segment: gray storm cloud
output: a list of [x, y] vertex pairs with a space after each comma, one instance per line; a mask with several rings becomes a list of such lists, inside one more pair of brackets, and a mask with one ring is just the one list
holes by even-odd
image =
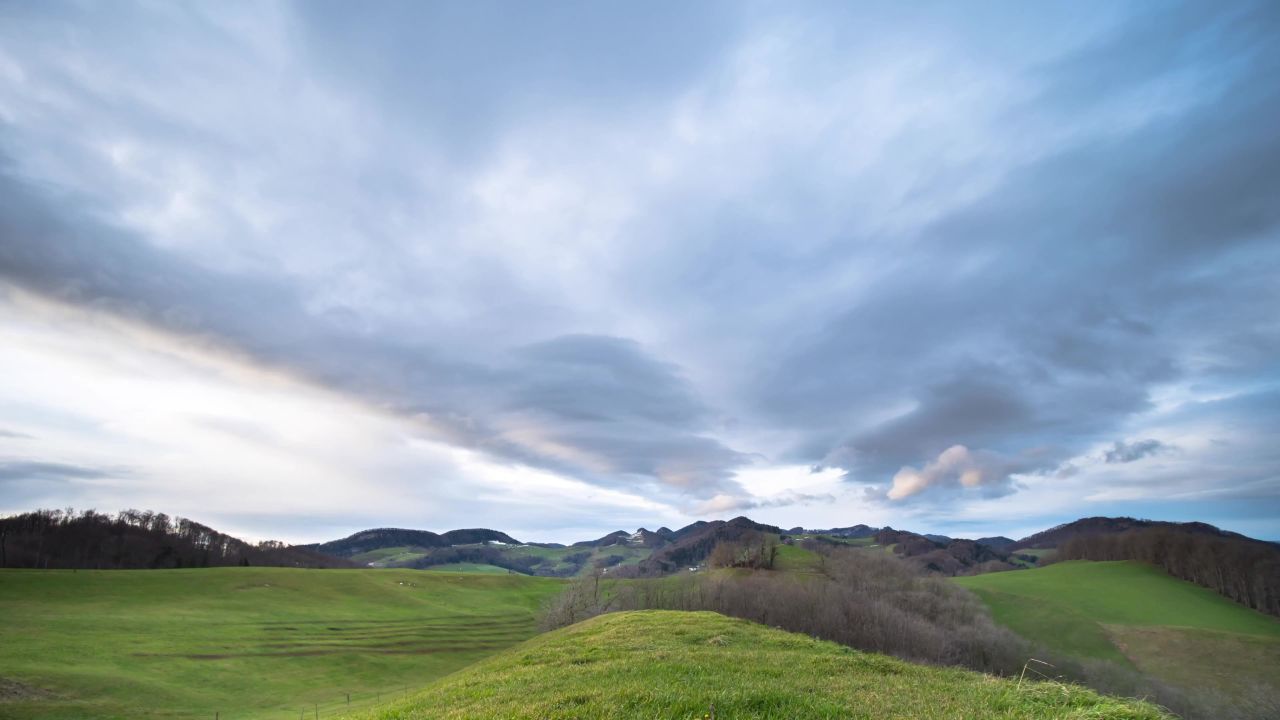
[[26, 461], [13, 461], [9, 462], [0, 462], [0, 482], [9, 482], [23, 480], [32, 480], [62, 482], [81, 480], [90, 480], [118, 476], [124, 471], [86, 467], [54, 462]]
[[[1075, 5], [1041, 5], [1034, 12], [921, 6], [570, 5], [519, 9], [493, 3], [356, 5], [323, 2], [273, 6], [273, 11], [12, 4], [0, 10], [0, 66], [22, 81], [0, 83], [0, 281], [69, 305], [121, 315], [182, 339], [230, 348], [247, 359], [419, 420], [440, 438], [494, 457], [709, 510], [769, 507], [743, 491], [734, 474], [753, 461], [836, 467], [887, 506], [911, 507], [1016, 494], [1019, 473], [1081, 478], [1070, 462], [1119, 437], [1149, 437], [1165, 397], [1232, 398], [1251, 409], [1279, 377], [1280, 139], [1280, 8], [1269, 2], [1118, 4], [1084, 24]], [[1280, 464], [1243, 441], [1249, 456], [1201, 472], [1206, 488], [1280, 498]], [[1221, 435], [1221, 412], [1190, 399], [1178, 422]], [[1105, 450], [1109, 471], [1163, 449], [1143, 439]], [[783, 494], [785, 504], [828, 501]]]
[[1168, 446], [1156, 439], [1147, 439], [1127, 443], [1120, 441], [1114, 442], [1111, 448], [1105, 452], [1104, 457], [1105, 462], [1110, 464], [1129, 463], [1168, 450]]

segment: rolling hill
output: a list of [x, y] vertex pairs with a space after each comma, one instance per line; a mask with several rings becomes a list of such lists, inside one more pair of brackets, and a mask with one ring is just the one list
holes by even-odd
[[1009, 546], [1012, 550], [1057, 548], [1071, 539], [1085, 536], [1114, 534], [1150, 528], [1165, 528], [1176, 529], [1185, 533], [1252, 540], [1237, 533], [1222, 530], [1206, 523], [1190, 522], [1185, 523], [1139, 519], [1128, 517], [1089, 517], [1059, 525], [1023, 538]]
[[636, 570], [641, 576], [656, 576], [678, 572], [690, 566], [696, 566], [707, 558], [718, 543], [725, 541], [735, 541], [747, 534], [758, 533], [782, 534], [782, 530], [774, 526], [757, 523], [745, 517], [738, 517], [728, 521], [715, 521], [695, 523], [673, 533], [671, 542], [656, 549], [638, 564]]
[[974, 540], [863, 525], [817, 530], [787, 530], [740, 517], [725, 521], [697, 521], [675, 531], [667, 529], [611, 532], [601, 537], [565, 545], [550, 543], [523, 543], [502, 532], [486, 529], [456, 530], [438, 534], [419, 530], [389, 529], [366, 530], [343, 539], [302, 547], [367, 566], [421, 568], [461, 563], [486, 564], [524, 574], [557, 577], [581, 576], [599, 568], [618, 570], [617, 574], [649, 577], [680, 572], [701, 564], [720, 540], [734, 541], [742, 532], [750, 531], [868, 547], [882, 547], [927, 572], [955, 576], [1035, 567], [1060, 554], [1059, 546], [1095, 537], [1117, 537], [1144, 530], [1169, 529], [1200, 539], [1233, 539], [1276, 550], [1275, 544], [1253, 540], [1203, 523], [1178, 523], [1127, 518], [1086, 518], [1058, 526], [1015, 541], [999, 535]]
[[1154, 719], [1168, 717], [1152, 704], [1106, 697], [1074, 686], [996, 678], [967, 671], [916, 665], [709, 612], [640, 611], [605, 615], [539, 637], [442, 680], [410, 698], [360, 716], [366, 720], [406, 720], [492, 718], [708, 718], [802, 720], [809, 718], [1028, 718]]
[[1280, 665], [1280, 620], [1244, 607], [1202, 587], [1172, 577], [1154, 566], [1133, 562], [1068, 561], [1030, 570], [958, 578], [954, 581], [978, 594], [990, 607], [996, 620], [1023, 636], [1072, 657], [1109, 660], [1126, 664], [1199, 697], [1216, 697], [1242, 711], [1242, 717], [1269, 717], [1245, 711], [1270, 699], [1280, 711], [1280, 682], [1273, 669]]
[[111, 515], [90, 510], [77, 513], [71, 510], [38, 510], [0, 518], [0, 568], [63, 569], [161, 569], [242, 565], [315, 568], [354, 567], [354, 563], [304, 546], [292, 546], [272, 541], [249, 543], [188, 519], [149, 511], [127, 510]]
[[440, 534], [427, 531], [396, 529], [378, 529], [363, 531], [340, 540], [305, 546], [309, 549], [341, 557], [367, 566], [414, 568], [446, 567], [452, 564], [489, 565], [525, 574], [553, 577], [578, 576], [598, 568], [643, 576], [668, 574], [702, 562], [720, 540], [732, 540], [749, 531], [782, 534], [781, 529], [741, 517], [726, 521], [697, 521], [674, 532], [664, 527], [657, 530], [615, 531], [593, 540], [576, 542], [568, 546], [549, 543], [522, 543], [503, 533], [491, 530], [452, 531]]
[[917, 533], [888, 527], [876, 528], [861, 525], [852, 527], [818, 531], [814, 530], [791, 534], [802, 540], [884, 549], [910, 562], [925, 572], [953, 576], [1015, 569], [1036, 564], [1039, 559], [1032, 555], [1012, 552], [1007, 548], [1013, 541], [1006, 538], [985, 538], [981, 540], [955, 539], [939, 535]]
[[300, 710], [325, 717], [347, 709], [348, 692], [355, 708], [389, 699], [531, 637], [537, 631], [535, 614], [545, 600], [562, 589], [562, 581], [518, 576], [396, 570], [307, 570], [286, 568], [234, 567], [152, 571], [64, 571], [0, 570], [0, 717], [17, 719], [150, 718], [225, 718], [296, 717]]

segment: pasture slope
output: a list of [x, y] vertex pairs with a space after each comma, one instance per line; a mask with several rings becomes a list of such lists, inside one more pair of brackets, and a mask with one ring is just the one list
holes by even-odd
[[1233, 703], [1253, 707], [1273, 701], [1280, 710], [1280, 678], [1274, 670], [1280, 666], [1280, 620], [1241, 606], [1212, 591], [1172, 577], [1154, 566], [1128, 561], [1108, 562], [1071, 561], [1028, 570], [955, 578], [955, 582], [977, 593], [990, 607], [995, 619], [1023, 636], [1065, 654], [1081, 658], [1096, 658], [1120, 662], [1196, 695], [1217, 694]]
[[399, 570], [317, 570], [231, 567], [183, 570], [51, 571], [0, 570], [0, 717], [17, 719], [148, 718], [297, 718], [304, 708], [309, 716], [331, 717], [347, 709], [347, 692], [355, 708], [410, 691], [536, 634], [536, 610], [562, 587], [562, 581], [506, 574], [423, 572]]
[[490, 574], [506, 575], [515, 574], [524, 575], [507, 569], [488, 564], [468, 563], [456, 563], [446, 565], [432, 566], [422, 569], [426, 572], [439, 573], [439, 572], [456, 573], [467, 573]]
[[392, 706], [356, 716], [365, 720], [635, 718], [704, 719], [714, 706], [716, 717], [734, 720], [837, 718], [843, 720], [897, 718], [1089, 718], [1093, 720], [1155, 719], [1168, 717], [1150, 704], [1101, 696], [1080, 687], [1002, 679], [963, 670], [916, 665], [709, 612], [639, 611], [604, 615], [539, 637], [446, 678]]
[[428, 564], [432, 556], [448, 555], [452, 552], [482, 551], [493, 553], [523, 573], [543, 576], [566, 577], [588, 575], [597, 563], [609, 566], [625, 566], [637, 564], [651, 553], [651, 548], [618, 544], [600, 547], [588, 546], [547, 547], [531, 545], [466, 544], [443, 548], [430, 548], [414, 546], [383, 547], [351, 555], [349, 559], [360, 564], [379, 568], [408, 567], [448, 570], [455, 564], [473, 565], [485, 563], [452, 563]]

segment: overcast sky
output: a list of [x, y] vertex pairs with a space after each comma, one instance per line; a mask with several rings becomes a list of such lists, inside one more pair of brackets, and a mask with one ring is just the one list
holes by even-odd
[[0, 3], [0, 513], [45, 507], [146, 508], [186, 516], [254, 539], [325, 540], [367, 527], [497, 527], [523, 539], [573, 541], [613, 531], [743, 515], [789, 528], [876, 524], [961, 536], [1021, 535], [1082, 516], [1119, 514], [1204, 522], [1280, 540], [1280, 5], [1274, 2], [1124, 3], [307, 2]]

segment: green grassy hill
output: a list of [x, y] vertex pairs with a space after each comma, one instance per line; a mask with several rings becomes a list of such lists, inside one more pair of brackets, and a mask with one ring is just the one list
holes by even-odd
[[[484, 547], [489, 551], [499, 554], [511, 562], [525, 568], [529, 574], [545, 576], [569, 576], [590, 574], [597, 562], [620, 566], [637, 564], [651, 553], [651, 548], [629, 546], [624, 544], [601, 547], [568, 547], [550, 548], [528, 545], [459, 545], [458, 548]], [[358, 563], [380, 568], [408, 567], [421, 562], [434, 553], [441, 553], [442, 549], [407, 546], [395, 546], [375, 549], [354, 555], [349, 559]], [[430, 566], [445, 571], [456, 565], [477, 565], [473, 563], [450, 563]]]
[[818, 572], [821, 565], [821, 557], [816, 553], [796, 545], [783, 544], [778, 546], [778, 554], [775, 560], [774, 569], [780, 571], [807, 573]]
[[425, 572], [442, 573], [452, 573], [507, 574], [513, 574], [514, 571], [488, 564], [468, 563], [455, 563], [445, 565], [431, 566], [424, 569]]
[[1209, 590], [1172, 577], [1156, 567], [1134, 562], [1104, 562], [1072, 561], [1029, 570], [956, 578], [956, 582], [976, 592], [991, 607], [994, 619], [1026, 637], [1073, 657], [1111, 660], [1130, 665], [1164, 681], [1194, 692], [1215, 691], [1233, 699], [1247, 695], [1280, 697], [1280, 680], [1273, 669], [1280, 666], [1280, 620], [1241, 606]]
[[1167, 717], [1150, 704], [1104, 697], [1078, 687], [1000, 679], [961, 670], [919, 666], [708, 612], [643, 611], [605, 615], [537, 638], [444, 679], [392, 707], [358, 716], [367, 720], [395, 720], [453, 718], [657, 718], [680, 720], [708, 717], [714, 704], [716, 718], [735, 719], [875, 718], [1089, 718], [1094, 720]]
[[561, 590], [563, 581], [504, 574], [427, 573], [399, 570], [306, 570], [279, 568], [215, 568], [207, 569], [138, 571], [42, 571], [0, 570], [0, 718], [214, 718], [296, 718], [301, 710], [324, 717], [345, 709], [348, 692], [355, 707], [402, 694], [528, 638], [536, 632], [535, 613], [545, 599]]

